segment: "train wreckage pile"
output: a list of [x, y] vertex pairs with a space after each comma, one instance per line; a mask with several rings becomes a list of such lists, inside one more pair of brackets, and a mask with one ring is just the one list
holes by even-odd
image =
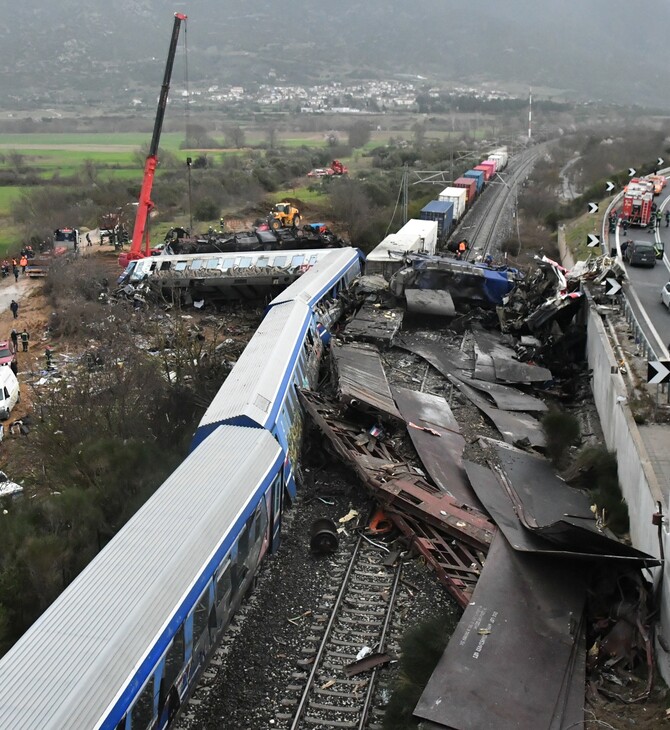
[[[367, 299], [331, 341], [331, 382], [318, 393], [303, 390], [300, 397], [307, 413], [333, 451], [354, 470], [384, 512], [377, 524], [392, 526], [420, 553], [465, 612], [414, 712], [426, 728], [566, 729], [583, 725], [586, 675], [593, 689], [628, 702], [645, 698], [652, 687], [653, 649], [650, 627], [654, 613], [652, 589], [647, 571], [661, 562], [619, 540], [607, 527], [589, 495], [568, 485], [545, 457], [546, 439], [540, 417], [550, 406], [586, 392], [584, 305], [581, 282], [616, 274], [607, 258], [590, 263], [574, 275], [545, 258], [530, 275], [513, 274], [513, 285], [483, 294], [486, 280], [479, 272], [423, 260], [419, 270], [413, 262], [388, 284], [363, 279], [358, 287]], [[431, 279], [445, 289], [417, 289], [405, 299], [446, 292], [456, 304], [445, 329], [401, 331], [405, 314], [396, 297]], [[457, 412], [475, 408], [486, 427], [462, 427], [451, 408], [457, 404]], [[429, 371], [441, 374], [430, 392], [425, 388]], [[398, 369], [413, 388], [393, 383]], [[473, 276], [484, 282], [478, 289], [472, 285]]]

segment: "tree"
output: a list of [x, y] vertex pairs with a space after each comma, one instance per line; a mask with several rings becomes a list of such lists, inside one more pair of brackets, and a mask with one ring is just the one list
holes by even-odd
[[371, 139], [371, 129], [370, 124], [366, 121], [360, 120], [351, 125], [348, 130], [349, 147], [358, 148], [365, 146]]
[[245, 145], [246, 136], [243, 128], [238, 125], [228, 125], [224, 131], [227, 146], [230, 146], [239, 149]]
[[274, 124], [269, 124], [266, 128], [265, 132], [267, 144], [269, 149], [273, 149], [277, 146], [278, 132], [278, 127]]
[[425, 143], [426, 131], [425, 125], [419, 122], [415, 122], [412, 126], [411, 129], [414, 134], [414, 139], [416, 147], [421, 147]]
[[341, 179], [333, 181], [330, 197], [331, 205], [334, 217], [342, 223], [352, 243], [356, 245], [367, 227], [371, 212], [371, 205], [367, 193], [360, 182], [352, 179]]
[[219, 143], [214, 139], [202, 125], [194, 124], [188, 124], [186, 132], [186, 139], [180, 145], [180, 149], [211, 149], [220, 147]]

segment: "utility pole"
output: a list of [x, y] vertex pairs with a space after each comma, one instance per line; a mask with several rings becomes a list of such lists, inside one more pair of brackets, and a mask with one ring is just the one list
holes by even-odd
[[189, 214], [189, 235], [192, 236], [193, 234], [193, 226], [192, 203], [192, 196], [191, 173], [192, 157], [187, 157], [186, 161], [188, 173], [188, 192]]
[[407, 163], [405, 163], [403, 171], [402, 186], [402, 195], [403, 205], [402, 210], [403, 226], [408, 220], [408, 180], [409, 176], [408, 167]]
[[529, 101], [528, 124], [528, 139], [530, 142], [532, 135], [532, 88], [529, 88]]

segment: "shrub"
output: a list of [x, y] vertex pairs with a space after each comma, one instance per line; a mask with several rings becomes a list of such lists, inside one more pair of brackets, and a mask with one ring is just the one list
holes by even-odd
[[556, 467], [560, 467], [569, 447], [577, 442], [580, 436], [580, 428], [578, 419], [574, 415], [552, 408], [541, 420], [546, 439], [546, 449], [549, 457]]
[[220, 214], [220, 208], [214, 201], [208, 198], [204, 198], [195, 205], [194, 212], [193, 214], [195, 219], [199, 221], [206, 221], [218, 218]]

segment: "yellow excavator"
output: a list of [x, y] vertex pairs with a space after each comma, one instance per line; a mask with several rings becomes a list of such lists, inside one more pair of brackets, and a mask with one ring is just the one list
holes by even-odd
[[272, 210], [268, 218], [268, 224], [272, 230], [278, 230], [282, 228], [287, 228], [291, 227], [295, 228], [299, 227], [301, 219], [300, 212], [295, 206], [288, 202], [280, 202], [273, 206]]

